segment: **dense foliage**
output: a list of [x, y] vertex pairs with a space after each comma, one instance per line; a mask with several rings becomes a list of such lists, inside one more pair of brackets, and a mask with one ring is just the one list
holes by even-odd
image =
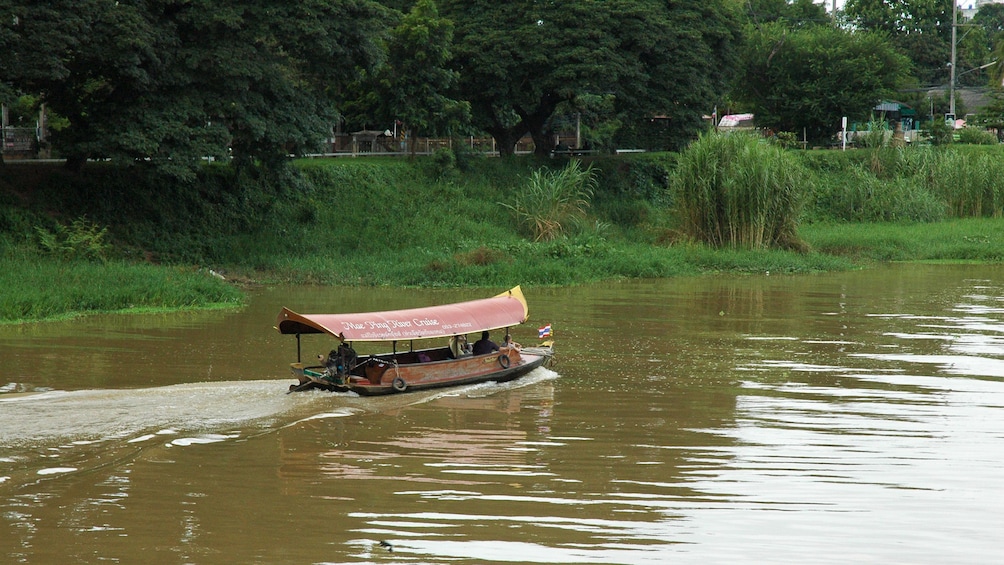
[[940, 85], [948, 82], [950, 68], [945, 63], [950, 62], [952, 15], [951, 0], [848, 0], [845, 9], [849, 18], [859, 29], [886, 33], [901, 51], [908, 56], [913, 63], [917, 78], [922, 85]]
[[336, 116], [335, 105], [342, 89], [358, 71], [372, 66], [383, 56], [377, 40], [383, 35], [383, 8], [369, 0], [284, 2], [273, 0], [238, 2], [156, 0], [123, 3], [112, 0], [56, 0], [52, 2], [2, 1], [0, 13], [0, 76], [18, 92], [40, 95], [40, 101], [70, 122], [67, 128], [53, 133], [52, 143], [71, 166], [80, 166], [87, 158], [108, 158], [130, 163], [143, 159], [174, 175], [191, 178], [192, 167], [205, 157], [233, 157], [237, 163], [283, 158], [287, 153], [315, 147], [325, 136]]
[[736, 96], [747, 104], [761, 126], [784, 132], [793, 132], [816, 143], [825, 142], [840, 130], [842, 117], [859, 120], [867, 119], [876, 103], [884, 97], [892, 95], [896, 86], [907, 74], [909, 63], [885, 38], [878, 34], [849, 31], [828, 26], [810, 26], [790, 29], [779, 22], [748, 29], [747, 46], [743, 56], [744, 65], [736, 83]]
[[517, 140], [525, 134], [532, 135], [538, 155], [546, 155], [554, 148], [552, 119], [559, 108], [593, 117], [588, 127], [599, 131], [603, 122], [620, 126], [657, 117], [668, 118], [662, 133], [662, 146], [679, 147], [701, 127], [701, 115], [724, 97], [727, 81], [734, 68], [739, 28], [732, 4], [720, 0], [667, 2], [663, 0], [591, 0], [545, 3], [523, 0], [502, 3], [491, 0], [444, 0], [442, 11], [456, 22], [455, 67], [460, 74], [461, 97], [471, 102], [474, 126], [493, 135], [502, 153], [511, 153]]
[[66, 123], [51, 136], [52, 149], [77, 170], [87, 159], [111, 159], [121, 163], [148, 163], [175, 176], [191, 179], [194, 164], [208, 158], [267, 164], [317, 148], [339, 120], [385, 126], [395, 119], [412, 132], [447, 134], [489, 132], [503, 153], [510, 153], [516, 139], [529, 132], [540, 155], [550, 152], [557, 113], [585, 117], [586, 136], [599, 147], [619, 133], [648, 147], [679, 147], [702, 126], [701, 115], [723, 97], [734, 66], [739, 24], [732, 3], [723, 0], [699, 1], [629, 0], [544, 3], [530, 2], [441, 1], [397, 2], [311, 0], [293, 3], [270, 0], [210, 2], [206, 0], [153, 0], [138, 3], [101, 0], [38, 2], [0, 0], [0, 102], [29, 94]]
[[[73, 168], [94, 157], [150, 166], [179, 178], [194, 180], [194, 168], [205, 159], [222, 159], [239, 165], [270, 164], [317, 149], [336, 127], [407, 131], [413, 141], [417, 135], [449, 136], [490, 134], [503, 154], [511, 153], [518, 139], [529, 134], [540, 157], [552, 152], [556, 133], [576, 130], [586, 147], [608, 152], [615, 148], [681, 149], [702, 131], [716, 106], [755, 112], [759, 125], [823, 141], [836, 130], [840, 116], [865, 121], [874, 104], [912, 82], [943, 83], [950, 2], [938, 0], [848, 0], [846, 14], [855, 25], [847, 27], [812, 1], [754, 0], [741, 5], [725, 0], [587, 0], [559, 2], [464, 0], [311, 0], [291, 4], [276, 1], [149, 0], [145, 2], [0, 0], [0, 101], [15, 105], [14, 117], [30, 127], [33, 115], [43, 103], [52, 119], [51, 148]], [[985, 72], [999, 72], [992, 50], [1001, 50], [999, 12], [984, 6], [959, 40], [958, 84], [985, 80]], [[922, 96], [899, 92], [900, 99]]]
[[353, 84], [343, 106], [343, 118], [350, 131], [375, 129], [385, 130], [389, 124], [397, 123], [400, 136], [408, 136], [413, 153], [418, 136], [434, 136], [445, 137], [467, 132], [465, 127], [469, 122], [469, 103], [453, 98], [459, 74], [448, 66], [452, 58], [453, 36], [453, 22], [441, 16], [434, 0], [419, 0], [389, 31], [386, 43], [387, 58], [375, 70], [363, 74], [359, 81]]
[[791, 2], [784, 0], [750, 0], [744, 3], [749, 24], [756, 26], [779, 21], [788, 27], [793, 28], [831, 23], [833, 18], [826, 13], [826, 7], [810, 0], [795, 0]]

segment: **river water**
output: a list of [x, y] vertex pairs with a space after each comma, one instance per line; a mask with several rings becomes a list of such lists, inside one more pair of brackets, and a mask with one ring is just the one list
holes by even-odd
[[[281, 305], [304, 312], [388, 309], [483, 297], [485, 291], [277, 288], [256, 291], [242, 311], [98, 316], [75, 321], [0, 327], [0, 561], [7, 563], [899, 563], [990, 563], [1004, 558], [1004, 266], [893, 265], [858, 272], [805, 276], [770, 275], [619, 282], [559, 289], [525, 288], [532, 321], [514, 332], [517, 342], [534, 343], [537, 325], [553, 324], [558, 363], [514, 382], [372, 398], [317, 392], [285, 395], [296, 341], [272, 329]], [[303, 337], [304, 356], [325, 352], [331, 344], [319, 336]]]

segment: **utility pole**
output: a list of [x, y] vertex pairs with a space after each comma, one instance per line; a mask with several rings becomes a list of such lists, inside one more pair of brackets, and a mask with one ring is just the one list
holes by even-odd
[[3, 164], [3, 154], [6, 148], [6, 132], [8, 120], [8, 110], [6, 104], [0, 104], [0, 164]]
[[953, 121], [952, 127], [954, 128], [954, 121], [956, 113], [955, 98], [956, 68], [957, 51], [956, 44], [957, 22], [957, 0], [952, 0], [953, 9], [952, 11], [951, 44], [950, 84], [950, 114]]

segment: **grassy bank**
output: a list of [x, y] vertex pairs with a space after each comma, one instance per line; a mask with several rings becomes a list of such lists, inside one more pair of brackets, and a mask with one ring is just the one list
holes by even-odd
[[87, 313], [128, 311], [146, 311], [235, 307], [243, 303], [243, 294], [238, 288], [206, 273], [189, 268], [117, 262], [101, 263], [22, 255], [15, 256], [7, 255], [0, 260], [0, 324], [49, 319], [64, 319]]
[[[443, 153], [417, 160], [378, 158], [298, 161], [291, 170], [274, 172], [208, 167], [197, 183], [180, 185], [136, 171], [91, 165], [79, 176], [51, 166], [9, 165], [0, 170], [0, 321], [44, 319], [75, 312], [110, 311], [136, 307], [181, 308], [239, 304], [241, 292], [208, 272], [215, 269], [231, 280], [340, 285], [455, 286], [565, 285], [621, 278], [689, 276], [710, 273], [801, 273], [852, 269], [878, 260], [1001, 261], [1004, 255], [999, 205], [1004, 204], [991, 173], [1000, 149], [979, 149], [980, 168], [963, 166], [975, 158], [952, 156], [968, 193], [934, 182], [933, 164], [948, 166], [937, 154], [860, 151], [797, 152], [813, 178], [806, 185], [797, 236], [807, 243], [808, 252], [730, 249], [716, 250], [692, 241], [679, 230], [678, 197], [671, 182], [678, 156], [655, 154], [597, 158], [589, 161], [596, 181], [589, 190], [587, 212], [556, 219], [561, 228], [546, 238], [526, 232], [527, 220], [514, 214], [535, 169], [562, 166], [561, 161], [501, 160]], [[74, 235], [74, 221], [99, 233], [103, 238], [95, 248]], [[967, 206], [985, 217], [963, 219], [952, 217]]]
[[968, 218], [929, 223], [836, 223], [810, 224], [802, 227], [801, 233], [815, 250], [824, 254], [838, 256], [853, 260], [859, 264], [884, 261], [925, 261], [998, 263], [1004, 261], [1004, 221], [999, 218]]

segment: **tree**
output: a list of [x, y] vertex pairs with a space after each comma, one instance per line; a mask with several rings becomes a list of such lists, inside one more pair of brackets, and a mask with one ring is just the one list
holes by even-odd
[[996, 3], [987, 3], [980, 6], [971, 23], [983, 27], [987, 32], [990, 37], [996, 41], [995, 37], [1004, 31], [1004, 4]]
[[12, 20], [0, 22], [11, 36], [8, 54], [0, 63], [0, 71], [19, 91], [40, 94], [41, 100], [70, 121], [68, 127], [53, 138], [54, 148], [67, 158], [68, 166], [80, 167], [87, 158], [104, 157], [131, 163], [148, 162], [174, 175], [190, 178], [192, 167], [206, 156], [232, 156], [238, 163], [275, 162], [289, 153], [306, 151], [326, 136], [336, 115], [335, 105], [345, 85], [362, 69], [371, 68], [382, 55], [379, 47], [384, 9], [368, 0], [333, 2], [327, 0], [219, 2], [208, 0], [149, 0], [145, 2], [117, 2], [113, 0], [56, 0], [44, 3], [12, 0]]
[[[0, 0], [0, 22], [8, 22], [8, 25], [0, 25], [0, 52], [5, 54], [10, 53], [16, 36], [13, 30], [13, 25], [15, 14], [8, 0]], [[10, 76], [5, 72], [0, 72], [0, 104], [10, 103], [16, 97], [16, 93], [10, 80]], [[3, 63], [0, 63], [0, 69], [4, 69]]]
[[995, 132], [999, 141], [1004, 142], [1004, 89], [998, 87], [991, 91], [992, 102], [983, 108], [969, 124], [989, 129]]
[[831, 22], [831, 18], [827, 14], [823, 5], [814, 3], [810, 0], [796, 0], [790, 3], [786, 0], [750, 0], [744, 3], [747, 19], [754, 25], [759, 25], [779, 21], [785, 22], [787, 26], [792, 28], [810, 25], [818, 25]]
[[452, 99], [448, 95], [459, 79], [456, 71], [447, 68], [453, 36], [453, 23], [440, 17], [434, 0], [419, 0], [398, 26], [391, 31], [388, 46], [388, 63], [378, 74], [382, 105], [386, 116], [401, 119], [405, 127], [411, 132], [411, 149], [414, 154], [417, 132], [443, 128], [450, 130], [468, 122], [469, 104]]
[[790, 30], [779, 24], [772, 24], [749, 30], [748, 42], [735, 93], [755, 113], [758, 124], [780, 131], [805, 132], [809, 138], [818, 141], [827, 139], [838, 129], [842, 115], [858, 120], [867, 118], [871, 109], [884, 97], [892, 94], [897, 85], [908, 73], [909, 63], [883, 36], [874, 33], [856, 32], [824, 26]]
[[675, 130], [692, 135], [701, 124], [700, 115], [720, 97], [731, 71], [738, 29], [732, 4], [720, 0], [671, 2], [663, 0], [591, 0], [540, 2], [529, 0], [498, 2], [491, 0], [444, 0], [443, 13], [456, 22], [454, 67], [460, 74], [461, 97], [471, 102], [473, 125], [493, 135], [502, 154], [511, 154], [518, 139], [528, 132], [533, 138], [537, 155], [548, 155], [553, 147], [551, 119], [560, 104], [613, 95], [617, 116], [635, 120], [664, 114], [672, 118]]
[[846, 0], [845, 13], [860, 30], [885, 32], [896, 47], [911, 60], [916, 78], [922, 85], [940, 85], [949, 83], [952, 18], [952, 0]]
[[[630, 132], [649, 137], [650, 141], [643, 141], [641, 147], [665, 150], [680, 150], [691, 142], [706, 126], [703, 116], [710, 113], [717, 104], [722, 104], [738, 66], [738, 53], [741, 46], [740, 14], [730, 2], [685, 0], [677, 2], [637, 2], [634, 10], [614, 7], [617, 18], [614, 24], [620, 31], [621, 48], [626, 54], [625, 61], [616, 63], [628, 69], [613, 89], [618, 116], [626, 123], [623, 133]], [[660, 145], [653, 145], [652, 134], [664, 139]]]
[[990, 82], [993, 87], [1004, 87], [1004, 41], [999, 41], [995, 46], [990, 58], [998, 62], [989, 68]]
[[982, 26], [973, 26], [966, 29], [964, 34], [959, 34], [957, 41], [956, 68], [956, 86], [974, 87], [987, 85], [989, 74], [981, 67], [992, 60], [991, 44], [986, 31]]
[[989, 3], [981, 5], [971, 22], [974, 26], [978, 26], [983, 33], [987, 43], [985, 47], [988, 52], [985, 56], [983, 62], [985, 64], [997, 61], [988, 68], [987, 75], [992, 86], [1001, 87], [1004, 76], [1004, 29], [1004, 4]]

